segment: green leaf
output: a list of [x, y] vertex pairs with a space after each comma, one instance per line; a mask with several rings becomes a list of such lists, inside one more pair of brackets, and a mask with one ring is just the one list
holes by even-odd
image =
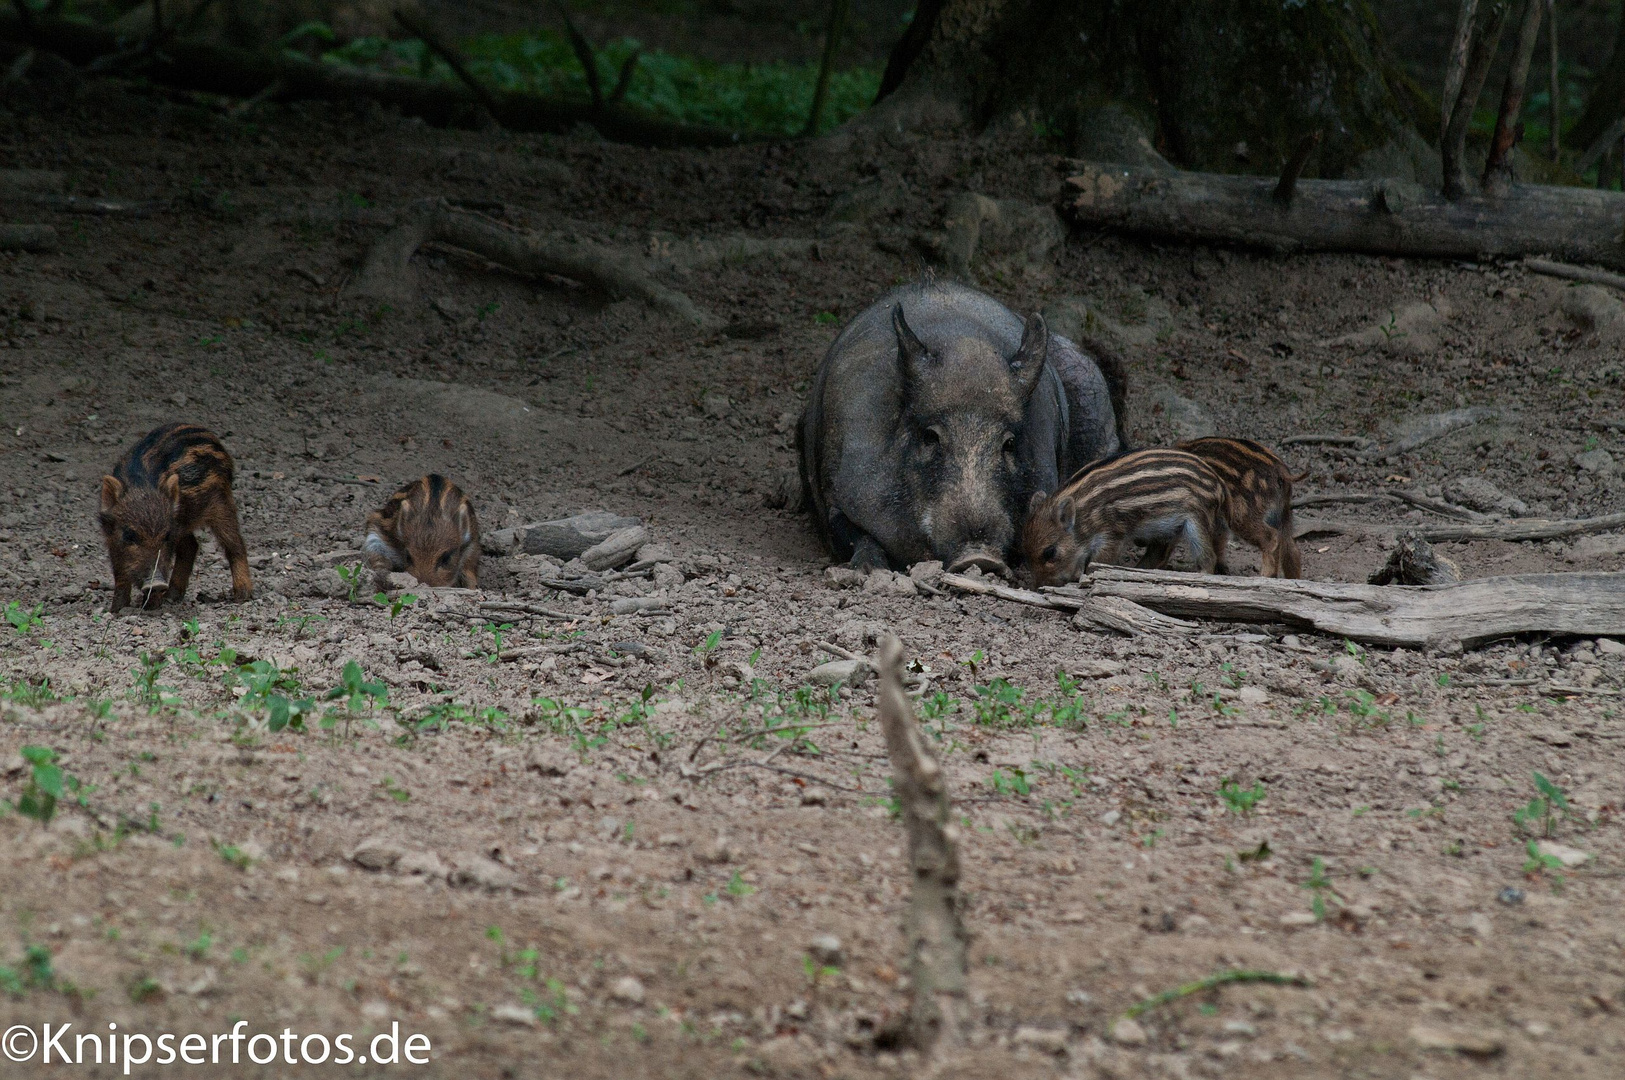
[[33, 782], [38, 789], [54, 799], [61, 798], [63, 794], [63, 774], [61, 768], [53, 764], [36, 765], [33, 770]]

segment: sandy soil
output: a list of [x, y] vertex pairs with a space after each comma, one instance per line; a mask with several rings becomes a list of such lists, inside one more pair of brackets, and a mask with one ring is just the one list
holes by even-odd
[[[47, 827], [13, 812], [0, 817], [0, 968], [0, 1027], [45, 1021], [153, 1032], [275, 1031], [427, 1034], [435, 1076], [912, 1076], [920, 1062], [891, 1046], [905, 996], [899, 923], [907, 887], [870, 687], [804, 690], [825, 642], [861, 653], [892, 628], [930, 680], [931, 722], [964, 821], [975, 1045], [945, 1071], [966, 1076], [1613, 1077], [1624, 1054], [1622, 649], [1613, 641], [1517, 640], [1466, 653], [1365, 650], [1282, 626], [1209, 626], [1190, 638], [1132, 640], [1076, 630], [1063, 616], [984, 599], [925, 596], [893, 577], [833, 588], [805, 518], [766, 505], [793, 456], [790, 432], [810, 375], [841, 321], [921, 265], [917, 240], [958, 190], [1048, 203], [1055, 163], [1019, 142], [855, 135], [817, 145], [653, 154], [592, 141], [436, 131], [371, 111], [272, 109], [238, 121], [186, 99], [99, 88], [13, 104], [0, 122], [5, 165], [66, 170], [75, 193], [158, 202], [147, 217], [45, 214], [66, 236], [58, 255], [0, 255], [0, 601], [42, 607], [38, 623], [0, 627], [0, 796], [16, 803], [29, 787], [21, 747], [51, 747], [80, 790]], [[1208, 413], [1219, 430], [1273, 442], [1307, 431], [1365, 435], [1457, 406], [1495, 406], [1497, 417], [1382, 463], [1315, 446], [1288, 449], [1304, 493], [1439, 490], [1475, 475], [1553, 516], [1621, 509], [1619, 473], [1580, 469], [1575, 455], [1621, 448], [1619, 342], [1563, 316], [1564, 285], [1508, 268], [1334, 257], [1289, 259], [1082, 237], [1031, 272], [983, 284], [1022, 311], [1079, 296], [1130, 356], [1132, 436], [1163, 443]], [[515, 226], [569, 218], [587, 235], [640, 246], [737, 233], [824, 237], [817, 258], [720, 266], [672, 280], [743, 335], [704, 334], [560, 281], [526, 281], [443, 250], [416, 259], [422, 301], [387, 311], [350, 300], [344, 286], [379, 229], [363, 211], [432, 195], [503, 204]], [[561, 569], [541, 556], [488, 557], [480, 594], [430, 591], [395, 612], [340, 579], [367, 513], [399, 482], [435, 469], [466, 487], [489, 530], [599, 508], [642, 518], [663, 562], [584, 597], [547, 589]], [[170, 418], [210, 424], [233, 450], [257, 597], [232, 606], [224, 560], [207, 540], [192, 603], [113, 619], [95, 515], [98, 478], [132, 439]], [[265, 710], [238, 701], [225, 651], [278, 666], [289, 696], [320, 699], [352, 661], [388, 689], [325, 729], [268, 731]], [[1618, 534], [1562, 543], [1445, 545], [1467, 575], [1625, 567]], [[1538, 771], [1568, 794], [1551, 836], [1589, 860], [1530, 873], [1522, 824]], [[1305, 985], [1235, 984], [1149, 1010], [1113, 1037], [1113, 1021], [1147, 996], [1231, 968], [1300, 975]], [[1385, 557], [1374, 540], [1309, 541], [1306, 576], [1362, 581]], [[1449, 316], [1360, 346], [1325, 344], [1426, 300]], [[1424, 519], [1389, 501], [1305, 512], [1389, 523]], [[1267, 793], [1248, 814], [1218, 796], [1227, 782]], [[562, 616], [510, 617], [480, 605], [518, 599]], [[839, 938], [838, 971], [810, 958], [819, 935]], [[824, 724], [793, 743], [754, 731], [783, 724]], [[286, 1077], [298, 1069], [241, 1065], [212, 1075]], [[6, 1076], [112, 1075], [33, 1064]], [[648, 613], [611, 614], [616, 600], [663, 597]]]

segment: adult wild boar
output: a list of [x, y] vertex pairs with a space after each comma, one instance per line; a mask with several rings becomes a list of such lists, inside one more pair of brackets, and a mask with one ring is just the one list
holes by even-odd
[[1076, 468], [1122, 447], [1122, 363], [1101, 349], [1098, 361], [1061, 336], [1050, 334], [1037, 313], [1025, 321], [990, 297], [962, 285], [928, 280], [894, 290], [851, 321], [831, 345], [818, 371], [798, 431], [801, 477], [820, 535], [835, 558], [863, 569], [938, 560], [953, 571], [975, 566], [1005, 573], [1016, 549], [1020, 518], [1033, 491], [1055, 491]]

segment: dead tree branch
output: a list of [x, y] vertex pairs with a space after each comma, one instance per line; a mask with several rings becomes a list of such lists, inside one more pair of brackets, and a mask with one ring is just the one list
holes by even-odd
[[1430, 258], [1543, 255], [1625, 268], [1625, 246], [1618, 242], [1625, 205], [1625, 195], [1585, 188], [1520, 185], [1499, 201], [1467, 196], [1454, 201], [1429, 193], [1418, 184], [1394, 180], [1299, 180], [1291, 207], [1283, 207], [1271, 197], [1275, 182], [1266, 178], [1188, 172], [1166, 173], [1077, 161], [1063, 188], [1061, 211], [1076, 228], [1090, 232], [1103, 228], [1193, 242], [1232, 244], [1281, 252], [1342, 251]]
[[1283, 206], [1289, 206], [1292, 201], [1296, 184], [1311, 155], [1322, 139], [1322, 132], [1317, 130], [1299, 141], [1293, 153], [1286, 163], [1272, 196], [1275, 202]]
[[850, 0], [830, 0], [830, 10], [824, 45], [807, 122], [802, 132], [803, 138], [815, 135], [825, 107], [829, 81], [850, 6]]
[[1625, 634], [1625, 573], [1557, 573], [1496, 577], [1422, 588], [1185, 574], [1114, 567], [1095, 571], [1092, 591], [1097, 595], [1119, 596], [1166, 613], [1205, 619], [1250, 622], [1286, 622], [1376, 645], [1415, 648], [1457, 642], [1469, 645], [1520, 633], [1544, 633], [1589, 636]]
[[1543, 7], [1545, 0], [1525, 0], [1524, 13], [1500, 103], [1497, 119], [1483, 176], [1485, 194], [1500, 197], [1510, 188], [1512, 179], [1511, 153], [1522, 135], [1521, 114], [1529, 70], [1537, 42]]
[[880, 643], [876, 664], [880, 679], [877, 708], [893, 770], [895, 798], [899, 804], [908, 841], [911, 894], [905, 925], [912, 999], [910, 1026], [913, 1044], [925, 1052], [948, 1050], [962, 1042], [967, 1015], [967, 966], [968, 934], [963, 923], [963, 901], [958, 889], [960, 870], [956, 828], [943, 771], [920, 730], [901, 683], [902, 646], [896, 636], [888, 633]]
[[1445, 198], [1451, 201], [1462, 199], [1468, 192], [1468, 182], [1465, 161], [1465, 143], [1472, 116], [1497, 51], [1509, 4], [1502, 2], [1494, 5], [1474, 41], [1464, 70], [1460, 92], [1451, 108], [1449, 120], [1441, 146]]
[[1536, 273], [1576, 281], [1607, 286], [1617, 289], [1625, 290], [1625, 275], [1538, 258], [1527, 258], [1523, 260], [1523, 266]]
[[[169, 42], [144, 65], [142, 75], [160, 85], [246, 99], [280, 81], [279, 100], [372, 100], [441, 126], [478, 126], [482, 102], [467, 86], [379, 73], [311, 60], [289, 51], [259, 52], [183, 38]], [[656, 147], [736, 145], [742, 140], [739, 133], [663, 120], [620, 105], [606, 104], [601, 108], [527, 94], [492, 90], [497, 123], [509, 131], [563, 133], [586, 121], [607, 138], [631, 144]], [[35, 46], [82, 66], [125, 49], [118, 35], [100, 27], [34, 13], [31, 27], [13, 12], [0, 13], [0, 40]]]
[[442, 60], [494, 118], [501, 108], [490, 90], [472, 75], [460, 54], [451, 46], [401, 8], [396, 8], [392, 15], [400, 25], [423, 42], [427, 48]]

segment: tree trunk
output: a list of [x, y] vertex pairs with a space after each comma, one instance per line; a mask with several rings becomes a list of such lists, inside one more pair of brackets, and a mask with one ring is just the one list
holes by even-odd
[[1522, 133], [1521, 115], [1528, 73], [1537, 41], [1544, 0], [1525, 0], [1524, 14], [1503, 92], [1483, 178], [1483, 186], [1487, 195], [1502, 196], [1510, 188], [1512, 180], [1512, 152]]
[[[1012, 116], [1041, 124], [1075, 146], [1086, 139], [1103, 102], [1116, 102], [1155, 122], [1155, 145], [1179, 165], [1234, 170], [1242, 158], [1272, 172], [1312, 130], [1327, 132], [1316, 163], [1322, 175], [1338, 175], [1368, 150], [1387, 144], [1420, 116], [1421, 94], [1390, 60], [1368, 2], [1284, 4], [1277, 0], [1144, 0], [1063, 4], [1057, 0], [940, 0], [940, 4], [922, 4], [912, 31], [930, 24], [926, 39], [898, 84], [897, 97], [931, 98], [947, 104], [974, 127]], [[917, 41], [906, 34], [888, 66], [887, 88]]]
[[1603, 135], [1625, 107], [1625, 10], [1622, 11], [1612, 55], [1596, 79], [1584, 110], [1566, 136], [1569, 145], [1574, 152], [1585, 152]]

